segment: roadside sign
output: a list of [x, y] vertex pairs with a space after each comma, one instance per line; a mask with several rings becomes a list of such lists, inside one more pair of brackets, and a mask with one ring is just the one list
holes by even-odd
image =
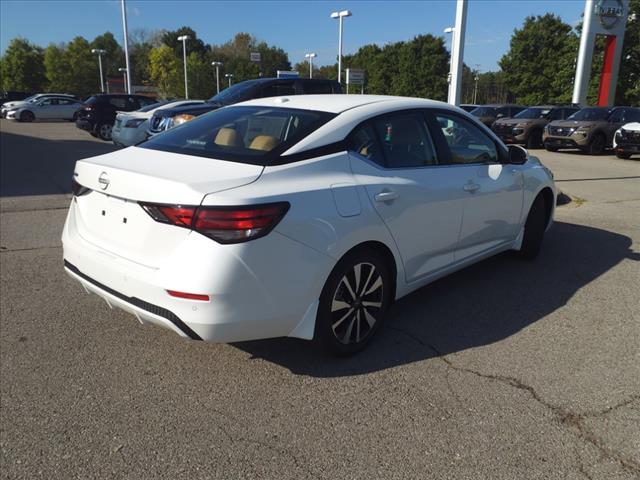
[[299, 72], [295, 71], [282, 71], [278, 70], [277, 73], [277, 78], [298, 78], [299, 76]]
[[346, 83], [349, 85], [363, 85], [365, 78], [365, 71], [361, 69], [351, 69], [347, 68], [346, 71]]
[[250, 61], [253, 62], [260, 62], [261, 60], [261, 54], [258, 52], [251, 52], [250, 55]]

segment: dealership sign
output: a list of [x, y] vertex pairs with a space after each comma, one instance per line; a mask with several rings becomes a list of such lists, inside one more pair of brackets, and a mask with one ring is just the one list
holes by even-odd
[[261, 56], [260, 52], [251, 52], [250, 55], [250, 61], [253, 62], [261, 62]]
[[363, 85], [365, 78], [365, 74], [364, 70], [360, 69], [346, 69], [346, 83], [350, 85]]
[[621, 0], [598, 0], [595, 4], [595, 13], [602, 27], [608, 30], [614, 28], [620, 21], [624, 14], [624, 8]]

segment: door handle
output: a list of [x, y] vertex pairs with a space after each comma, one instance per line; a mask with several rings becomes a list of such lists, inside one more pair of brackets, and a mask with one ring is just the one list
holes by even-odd
[[473, 193], [477, 191], [480, 187], [480, 185], [478, 184], [472, 183], [468, 183], [463, 186], [464, 191], [471, 193]]
[[382, 191], [384, 192], [377, 193], [374, 197], [375, 201], [380, 202], [389, 202], [397, 199], [399, 196], [396, 192], [392, 191]]

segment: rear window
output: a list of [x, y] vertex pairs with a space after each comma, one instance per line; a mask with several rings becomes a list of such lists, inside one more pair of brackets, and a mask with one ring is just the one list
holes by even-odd
[[266, 166], [270, 164], [271, 160], [336, 116], [332, 113], [294, 109], [267, 107], [239, 106], [222, 108], [204, 115], [144, 142], [139, 147], [157, 150]]

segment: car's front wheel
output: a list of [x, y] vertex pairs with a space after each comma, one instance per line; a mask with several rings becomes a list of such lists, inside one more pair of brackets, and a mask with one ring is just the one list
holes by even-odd
[[21, 113], [20, 117], [20, 121], [25, 122], [33, 122], [35, 119], [35, 115], [30, 111], [26, 110]]
[[380, 327], [391, 301], [392, 289], [392, 280], [389, 268], [383, 257], [374, 250], [368, 248], [353, 252], [340, 260], [328, 278], [321, 294], [316, 323], [315, 337], [324, 348], [337, 355], [349, 355], [362, 350], [371, 340]]
[[538, 129], [534, 129], [534, 130], [530, 132], [529, 136], [527, 139], [526, 145], [527, 149], [536, 149], [542, 147], [542, 130]]
[[524, 234], [521, 248], [518, 253], [521, 258], [531, 260], [537, 257], [540, 251], [547, 224], [547, 208], [546, 201], [543, 194], [539, 194], [534, 201], [527, 217], [524, 228]]
[[631, 158], [631, 154], [630, 153], [616, 152], [616, 157], [620, 159], [629, 159]]
[[590, 155], [599, 155], [603, 153], [605, 149], [606, 145], [606, 140], [605, 136], [601, 133], [597, 133], [593, 138], [589, 145], [587, 150]]
[[112, 139], [112, 125], [108, 123], [103, 123], [99, 125], [98, 130], [98, 134], [99, 138], [105, 141], [111, 141]]

